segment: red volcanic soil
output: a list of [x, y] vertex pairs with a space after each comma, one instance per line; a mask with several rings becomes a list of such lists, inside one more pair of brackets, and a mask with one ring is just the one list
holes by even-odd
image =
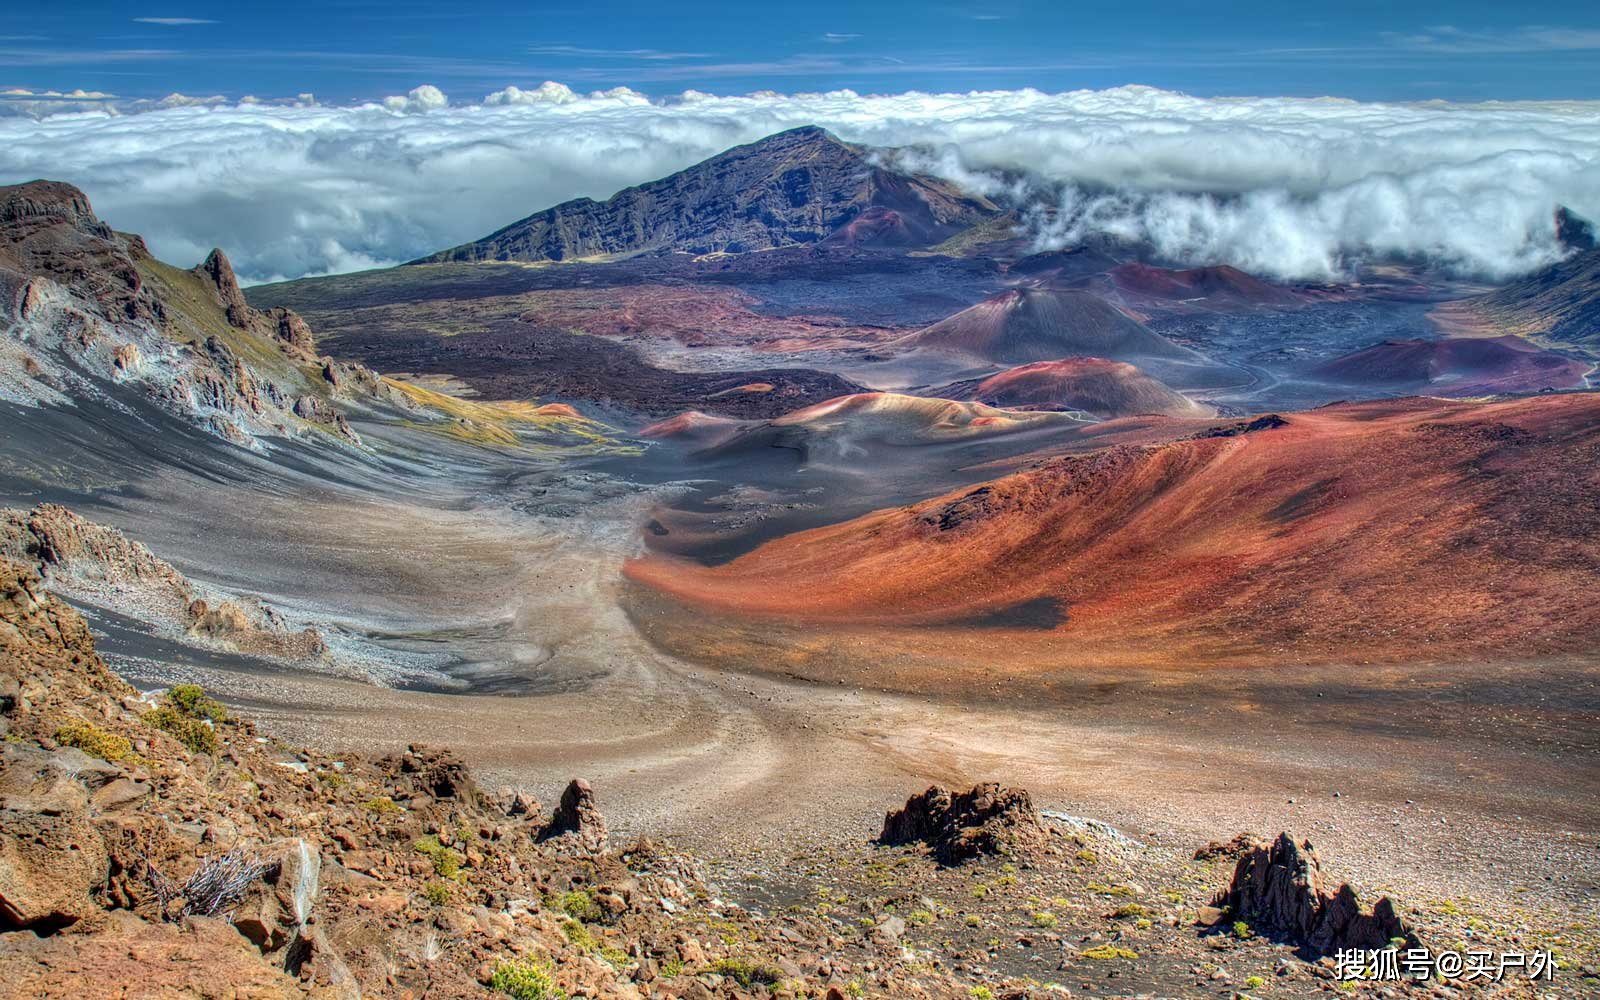
[[1417, 399], [1353, 404], [1231, 426], [1154, 447], [1125, 446], [1045, 461], [1034, 468], [923, 502], [783, 537], [719, 567], [705, 567], [654, 555], [629, 564], [629, 577], [732, 623], [766, 621], [774, 636], [819, 623], [844, 635], [874, 629], [922, 655], [944, 655], [964, 642], [987, 663], [1034, 671], [1078, 665], [1139, 666], [1280, 662], [1363, 662], [1518, 657], [1600, 649], [1600, 504], [1600, 394], [1571, 394], [1483, 404]]
[[904, 247], [925, 246], [943, 239], [943, 232], [928, 219], [907, 218], [905, 214], [887, 207], [873, 207], [866, 210], [822, 241], [824, 245], [841, 245], [871, 247]]
[[1183, 417], [1210, 417], [1215, 411], [1191, 400], [1131, 364], [1100, 358], [1082, 357], [1026, 364], [982, 379], [958, 382], [937, 391], [937, 395], [955, 399], [968, 399], [1000, 407], [1047, 410], [1081, 410], [1104, 418], [1149, 414]]
[[1541, 348], [1512, 335], [1498, 338], [1464, 338], [1387, 341], [1335, 359], [1312, 369], [1309, 376], [1323, 381], [1352, 385], [1423, 389], [1433, 394], [1463, 396], [1534, 392], [1546, 388], [1564, 389], [1582, 386], [1590, 365]]
[[1291, 290], [1270, 284], [1231, 266], [1214, 266], [1175, 270], [1131, 262], [1116, 266], [1103, 274], [1084, 279], [1079, 285], [1139, 310], [1167, 311], [1173, 308], [1225, 311], [1239, 311], [1263, 308], [1297, 308], [1307, 304], [1309, 299]]
[[1093, 356], [1124, 360], [1152, 357], [1191, 358], [1192, 353], [1157, 334], [1098, 296], [1080, 291], [1027, 288], [1007, 290], [898, 342], [902, 345], [939, 351], [964, 353], [990, 361], [1016, 364], [1075, 356]]
[[691, 410], [645, 427], [638, 433], [641, 437], [660, 440], [675, 440], [691, 444], [697, 447], [710, 447], [725, 441], [741, 428], [747, 426], [751, 422], [727, 417], [710, 415], [700, 411]]

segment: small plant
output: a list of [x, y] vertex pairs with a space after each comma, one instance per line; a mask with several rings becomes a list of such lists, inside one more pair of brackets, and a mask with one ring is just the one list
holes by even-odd
[[586, 926], [580, 921], [573, 919], [566, 919], [562, 924], [563, 931], [569, 943], [576, 947], [586, 951], [596, 950], [597, 941]]
[[219, 750], [220, 744], [216, 733], [206, 721], [186, 716], [170, 705], [163, 705], [145, 714], [141, 719], [145, 724], [169, 734], [193, 753], [212, 755]]
[[932, 912], [924, 909], [920, 909], [909, 912], [905, 919], [910, 926], [926, 926], [932, 924], [936, 918]]
[[975, 985], [969, 989], [969, 996], [974, 1000], [993, 1000], [994, 996], [993, 992], [987, 986], [981, 985]]
[[443, 906], [449, 899], [449, 888], [443, 881], [431, 881], [425, 885], [422, 895], [432, 906]]
[[755, 986], [774, 986], [783, 978], [781, 970], [766, 964], [743, 958], [728, 957], [717, 960], [712, 967], [712, 971], [732, 979], [741, 986], [747, 988]]
[[349, 783], [348, 777], [337, 771], [319, 771], [316, 779], [331, 790], [346, 787]]
[[1146, 916], [1148, 911], [1141, 904], [1130, 902], [1117, 907], [1112, 913], [1112, 919], [1125, 919]]
[[1265, 985], [1265, 979], [1257, 975], [1252, 975], [1245, 980], [1244, 985], [1246, 989], [1258, 989]]
[[599, 921], [603, 915], [601, 908], [590, 892], [583, 890], [571, 890], [564, 893], [555, 900], [555, 906], [569, 916], [581, 921], [590, 922]]
[[1076, 857], [1077, 860], [1088, 864], [1094, 864], [1098, 862], [1098, 856], [1093, 850], [1085, 848], [1077, 852]]
[[1083, 958], [1095, 960], [1112, 960], [1116, 959], [1135, 960], [1139, 957], [1137, 953], [1130, 949], [1111, 944], [1103, 944], [1085, 950], [1080, 953]]
[[986, 884], [978, 883], [973, 886], [970, 893], [976, 898], [983, 898], [987, 896], [990, 890]]
[[1139, 930], [1149, 930], [1153, 925], [1152, 921], [1148, 918], [1142, 917], [1134, 921], [1134, 927]]
[[970, 914], [965, 917], [965, 925], [971, 928], [977, 928], [982, 926], [982, 920], [977, 914]]
[[509, 996], [516, 1000], [566, 1000], [567, 994], [556, 985], [551, 967], [532, 960], [503, 960], [496, 965], [489, 985], [491, 989]]
[[681, 975], [686, 971], [686, 966], [683, 960], [677, 957], [673, 957], [663, 962], [660, 968], [662, 976], [666, 978], [673, 978]]
[[1131, 897], [1135, 895], [1134, 890], [1127, 885], [1111, 885], [1095, 882], [1091, 882], [1085, 887], [1090, 891], [1101, 895]]
[[864, 996], [864, 987], [860, 980], [852, 980], [847, 982], [844, 989], [849, 996], [856, 997], [860, 997]]
[[228, 718], [225, 708], [221, 703], [206, 695], [203, 688], [197, 684], [180, 684], [172, 687], [167, 694], [167, 701], [173, 708], [186, 717], [194, 719], [205, 719], [215, 723], [226, 722]]
[[367, 799], [363, 804], [363, 808], [376, 815], [383, 816], [398, 814], [402, 811], [401, 807], [388, 796], [381, 795]]
[[1237, 920], [1232, 926], [1232, 932], [1237, 939], [1246, 940], [1254, 937], [1254, 933], [1246, 921], [1242, 920]]
[[62, 724], [54, 734], [54, 740], [62, 746], [77, 748], [92, 756], [111, 762], [117, 762], [130, 758], [133, 754], [131, 741], [125, 737], [112, 733], [86, 721], [73, 719]]
[[433, 866], [435, 874], [441, 878], [464, 881], [466, 875], [461, 869], [463, 858], [459, 853], [441, 844], [436, 836], [430, 835], [417, 840], [413, 848], [419, 853], [429, 858]]
[[1046, 929], [1057, 927], [1058, 919], [1054, 913], [1047, 911], [1040, 911], [1032, 914], [1032, 923], [1034, 927]]
[[[162, 919], [174, 920], [187, 916], [212, 916], [238, 903], [252, 884], [278, 869], [278, 863], [247, 855], [241, 850], [236, 848], [223, 854], [211, 856], [201, 861], [181, 886], [163, 874], [146, 858], [143, 862], [143, 876], [159, 902]], [[184, 903], [181, 910], [171, 905], [180, 900]]]

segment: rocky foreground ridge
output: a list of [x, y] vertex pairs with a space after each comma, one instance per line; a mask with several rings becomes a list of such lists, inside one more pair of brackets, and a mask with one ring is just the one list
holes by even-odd
[[825, 862], [797, 855], [785, 872], [744, 871], [745, 906], [723, 900], [692, 857], [644, 839], [620, 842], [608, 832], [594, 788], [575, 779], [549, 811], [526, 789], [485, 790], [450, 751], [421, 746], [393, 755], [329, 755], [272, 741], [191, 684], [144, 696], [107, 669], [80, 615], [49, 591], [32, 567], [0, 556], [0, 996], [409, 997], [1013, 997], [1225, 987], [1242, 967], [1273, 977], [1274, 995], [1315, 995], [1335, 988], [1329, 951], [1420, 939], [1414, 919], [1385, 898], [1368, 911], [1348, 885], [1335, 888], [1309, 845], [1284, 835], [1271, 845], [1249, 835], [1202, 850], [1205, 867], [1171, 867], [1140, 845], [1092, 825], [1044, 818], [1024, 791], [983, 784], [963, 793], [934, 786], [886, 816], [877, 847], [855, 840]]
[[105, 384], [132, 386], [145, 399], [230, 442], [260, 449], [264, 437], [326, 432], [349, 444], [361, 444], [344, 411], [380, 403], [408, 409], [410, 402], [366, 367], [318, 356], [312, 330], [295, 312], [284, 308], [257, 310], [247, 304], [227, 256], [219, 249], [190, 271], [154, 259], [139, 236], [115, 232], [95, 215], [85, 194], [67, 183], [36, 181], [0, 189], [0, 399], [25, 405], [66, 405], [106, 397]]

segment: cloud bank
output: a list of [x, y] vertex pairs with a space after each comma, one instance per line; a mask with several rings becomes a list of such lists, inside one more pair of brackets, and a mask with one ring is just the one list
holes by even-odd
[[350, 270], [402, 261], [476, 238], [550, 205], [578, 196], [604, 197], [774, 131], [815, 122], [850, 140], [885, 146], [920, 145], [905, 161], [1017, 204], [1042, 249], [1104, 235], [1144, 240], [1174, 262], [1231, 264], [1280, 279], [1325, 280], [1347, 275], [1362, 260], [1391, 257], [1428, 259], [1461, 273], [1502, 279], [1558, 258], [1550, 213], [1560, 203], [1590, 217], [1600, 216], [1600, 103], [1381, 105], [1326, 99], [1203, 99], [1142, 87], [1054, 94], [1031, 91], [863, 96], [852, 92], [724, 97], [692, 92], [654, 101], [625, 88], [585, 95], [551, 82], [533, 88], [508, 87], [474, 104], [454, 101], [430, 85], [382, 102], [350, 107], [258, 102], [185, 101], [177, 96], [133, 115], [109, 109], [0, 120], [0, 183], [45, 177], [76, 183], [115, 228], [143, 233], [156, 253], [178, 264], [196, 263], [214, 244], [226, 247], [242, 275], [253, 281]]

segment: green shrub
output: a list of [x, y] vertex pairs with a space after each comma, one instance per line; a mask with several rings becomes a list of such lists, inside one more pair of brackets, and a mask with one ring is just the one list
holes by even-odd
[[909, 912], [905, 919], [908, 924], [912, 926], [925, 926], [933, 923], [936, 918], [932, 912], [923, 909], [919, 909]]
[[435, 874], [442, 878], [462, 881], [465, 877], [461, 869], [463, 858], [459, 853], [450, 848], [442, 846], [437, 837], [430, 835], [417, 840], [414, 845], [414, 849], [431, 860]]
[[1112, 914], [1113, 919], [1123, 919], [1146, 916], [1148, 912], [1141, 904], [1131, 902], [1117, 907]]
[[111, 762], [117, 762], [133, 757], [131, 741], [125, 737], [110, 732], [83, 720], [72, 719], [62, 724], [54, 734], [54, 740], [62, 746], [77, 748], [92, 756]]
[[717, 960], [710, 970], [732, 979], [742, 987], [749, 988], [757, 985], [770, 986], [777, 984], [782, 978], [782, 972], [774, 966], [744, 958], [729, 957]]
[[172, 687], [167, 693], [167, 700], [180, 714], [192, 719], [204, 719], [217, 723], [225, 722], [228, 718], [225, 708], [221, 703], [206, 695], [203, 688], [197, 684], [180, 684]]
[[1247, 978], [1244, 984], [1247, 989], [1258, 989], [1265, 985], [1265, 979], [1257, 975], [1252, 975]]
[[402, 811], [400, 806], [388, 796], [382, 795], [370, 798], [363, 803], [363, 807], [368, 811], [376, 815], [383, 816], [397, 814]]
[[1086, 848], [1077, 852], [1076, 856], [1077, 860], [1084, 863], [1093, 864], [1098, 862], [1098, 855], [1092, 850]]
[[570, 944], [586, 951], [596, 949], [598, 943], [586, 925], [575, 919], [567, 919], [562, 924], [562, 928], [565, 935]]
[[993, 992], [987, 986], [979, 985], [975, 985], [969, 989], [969, 996], [974, 1000], [993, 1000], [994, 996]]
[[193, 753], [214, 754], [218, 752], [220, 743], [216, 733], [206, 721], [186, 716], [170, 705], [163, 705], [145, 714], [142, 719], [145, 724], [169, 734]]
[[1138, 954], [1130, 949], [1110, 944], [1104, 944], [1084, 950], [1080, 953], [1083, 958], [1098, 960], [1111, 960], [1116, 959], [1137, 960]]
[[531, 960], [504, 960], [497, 964], [489, 984], [491, 989], [509, 996], [516, 1000], [566, 1000], [567, 994], [557, 986], [550, 966]]
[[1034, 927], [1047, 929], [1056, 927], [1058, 923], [1058, 919], [1056, 915], [1048, 911], [1040, 911], [1032, 914], [1032, 923]]
[[592, 922], [600, 920], [603, 915], [602, 910], [589, 891], [583, 890], [571, 890], [560, 895], [555, 901], [555, 906], [569, 916], [581, 921]]
[[435, 906], [443, 906], [449, 899], [449, 887], [441, 881], [431, 881], [423, 888], [423, 896], [429, 903]]
[[674, 978], [684, 973], [686, 968], [685, 963], [679, 958], [676, 957], [668, 959], [662, 963], [660, 971], [662, 976], [666, 978]]
[[1233, 934], [1238, 938], [1242, 940], [1251, 938], [1255, 935], [1245, 920], [1239, 920], [1234, 923], [1232, 927]]

